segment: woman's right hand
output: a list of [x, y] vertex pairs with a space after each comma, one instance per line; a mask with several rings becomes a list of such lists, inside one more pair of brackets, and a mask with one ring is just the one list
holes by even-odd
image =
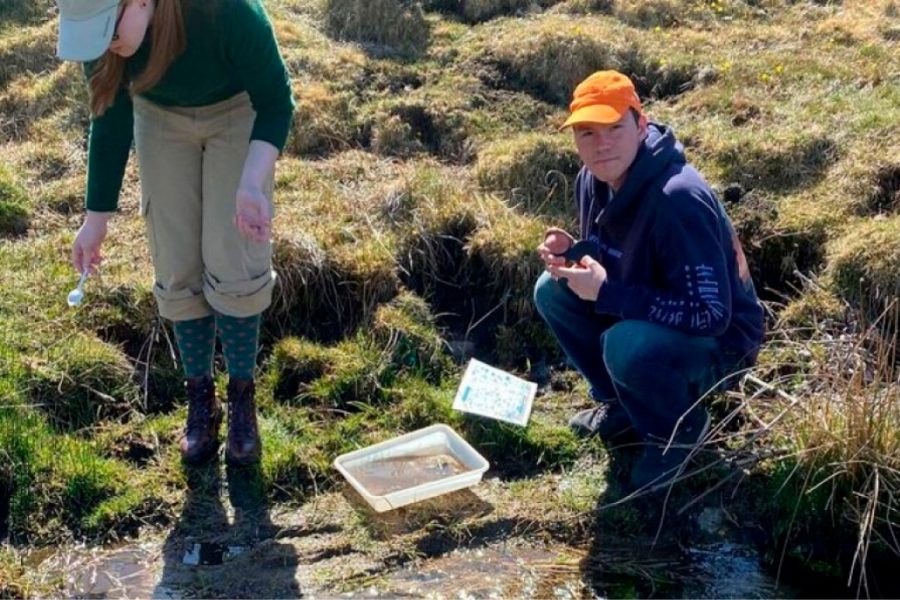
[[95, 267], [103, 260], [100, 250], [107, 233], [107, 222], [113, 213], [108, 213], [88, 211], [83, 224], [79, 230], [74, 241], [72, 251], [72, 264], [78, 273], [83, 273], [88, 269], [92, 272], [96, 271]]

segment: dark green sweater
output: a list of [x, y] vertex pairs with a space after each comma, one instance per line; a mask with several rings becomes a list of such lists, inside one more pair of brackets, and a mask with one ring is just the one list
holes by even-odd
[[[186, 107], [205, 106], [225, 100], [246, 90], [257, 114], [248, 145], [251, 140], [267, 141], [282, 151], [289, 131], [294, 106], [289, 76], [279, 51], [271, 24], [259, 0], [182, 0], [187, 46], [185, 52], [174, 61], [162, 79], [141, 96], [159, 105]], [[125, 169], [133, 139], [133, 105], [127, 91], [123, 88], [110, 108], [100, 117], [92, 120], [89, 140], [86, 208], [92, 211], [110, 212], [116, 209]], [[149, 32], [144, 44], [127, 63], [126, 74], [130, 78], [141, 72], [148, 60], [150, 49]], [[89, 64], [85, 69], [89, 75], [93, 65]]]

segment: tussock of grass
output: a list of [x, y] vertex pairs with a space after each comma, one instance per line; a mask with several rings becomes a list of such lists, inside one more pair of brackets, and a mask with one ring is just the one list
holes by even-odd
[[291, 401], [297, 398], [306, 385], [324, 375], [329, 363], [329, 351], [321, 345], [300, 338], [288, 337], [280, 340], [274, 345], [268, 366], [269, 384], [273, 390], [275, 400]]
[[[300, 387], [296, 398], [303, 404], [310, 404], [339, 409], [333, 416], [338, 416], [352, 408], [351, 403], [378, 404], [382, 398], [381, 387], [388, 374], [389, 364], [381, 352], [366, 339], [349, 339], [327, 349], [326, 364], [322, 375]], [[296, 364], [303, 368], [304, 364], [298, 359]], [[290, 374], [297, 381], [301, 380], [298, 375]]]
[[297, 105], [291, 133], [285, 149], [289, 153], [301, 156], [322, 156], [335, 151], [348, 149], [354, 145], [358, 135], [355, 117], [352, 106], [352, 98], [344, 92], [334, 92], [325, 85], [314, 82], [305, 82], [301, 85], [295, 85], [294, 92]]
[[31, 583], [26, 575], [26, 569], [21, 560], [15, 551], [6, 547], [0, 548], [0, 597], [7, 598], [25, 598], [32, 597], [35, 586]]
[[47, 73], [27, 74], [19, 77], [0, 93], [0, 111], [8, 117], [7, 121], [0, 124], [0, 133], [18, 141], [23, 141], [31, 137], [40, 136], [46, 123], [42, 121], [56, 113], [62, 108], [68, 108], [69, 116], [69, 126], [75, 125], [80, 128], [86, 126], [88, 121], [87, 98], [87, 87], [82, 69], [72, 63], [66, 63]]
[[723, 150], [717, 158], [722, 170], [720, 177], [723, 181], [736, 182], [750, 189], [759, 188], [784, 192], [796, 189], [817, 182], [828, 168], [840, 157], [835, 143], [826, 137], [815, 136], [809, 137], [801, 135], [787, 142], [775, 140], [744, 142]]
[[352, 87], [355, 81], [362, 76], [368, 61], [364, 53], [353, 44], [338, 44], [320, 31], [318, 20], [305, 17], [299, 17], [293, 13], [284, 14], [275, 8], [272, 15], [274, 26], [285, 62], [295, 84], [307, 81], [327, 83], [334, 92]]
[[434, 316], [431, 312], [429, 305], [421, 298], [410, 292], [403, 292], [389, 302], [380, 306], [374, 316], [371, 333], [378, 346], [391, 356], [392, 363], [396, 368], [414, 374], [434, 383], [438, 383], [452, 372], [452, 363], [446, 349], [445, 343], [437, 329]]
[[846, 319], [846, 306], [832, 291], [819, 287], [806, 291], [803, 295], [787, 304], [779, 313], [776, 328], [790, 330], [792, 334], [800, 338], [806, 337], [816, 332], [833, 331]]
[[[59, 65], [55, 55], [55, 29], [48, 24], [41, 27], [32, 27], [20, 29], [8, 35], [4, 35], [0, 43], [0, 86], [7, 87], [15, 78], [25, 74], [32, 75], [43, 73], [54, 69]], [[2, 9], [0, 9], [0, 24], [3, 20]]]
[[900, 210], [900, 164], [885, 164], [878, 167], [871, 185], [871, 191], [867, 199], [867, 203], [872, 213], [877, 214], [887, 213], [896, 215]]
[[588, 14], [611, 14], [615, 6], [615, 0], [567, 0], [555, 6], [554, 10], [562, 13], [579, 15]]
[[70, 339], [49, 349], [45, 355], [33, 356], [25, 359], [28, 372], [27, 388], [30, 396], [48, 416], [53, 424], [63, 430], [77, 430], [107, 419], [120, 418], [136, 408], [139, 396], [138, 388], [130, 379], [132, 368], [126, 357], [116, 348], [94, 337], [78, 333]]
[[[835, 338], [824, 330], [801, 345], [793, 345], [809, 359], [806, 377], [787, 376], [777, 386], [797, 395], [782, 392], [770, 403], [763, 403], [753, 413], [766, 422], [779, 458], [767, 461], [768, 488], [778, 490], [767, 498], [774, 516], [773, 535], [782, 544], [780, 562], [790, 557], [836, 571], [855, 585], [855, 594], [866, 594], [868, 572], [862, 567], [871, 556], [900, 556], [897, 537], [900, 446], [900, 390], [897, 386], [895, 338], [882, 336], [885, 329], [897, 330], [897, 309], [895, 305], [870, 327], [860, 325], [870, 321], [856, 312], [854, 334]], [[824, 539], [839, 540], [837, 552], [821, 551]]]
[[431, 9], [454, 13], [466, 21], [472, 23], [482, 22], [499, 16], [521, 14], [551, 6], [559, 2], [559, 0], [430, 0], [426, 6]]
[[7, 236], [11, 235], [15, 236], [24, 234], [28, 229], [30, 213], [25, 192], [13, 178], [8, 168], [0, 162], [0, 235]]
[[861, 222], [849, 228], [845, 235], [829, 243], [828, 256], [828, 272], [836, 289], [841, 296], [864, 308], [872, 320], [895, 301], [900, 292], [900, 216], [885, 219]]
[[326, 177], [307, 171], [298, 175], [299, 181], [285, 182], [282, 195], [294, 201], [280, 210], [275, 238], [275, 250], [280, 283], [270, 314], [279, 331], [297, 331], [323, 339], [332, 338], [352, 330], [371, 315], [378, 304], [392, 298], [397, 292], [399, 281], [394, 260], [395, 242], [391, 235], [380, 231], [372, 214], [371, 199], [357, 194], [351, 186], [345, 185], [341, 169], [348, 169], [348, 179], [372, 165], [371, 156], [352, 152], [338, 158], [328, 167], [330, 172]]
[[495, 215], [475, 233], [470, 240], [467, 249], [473, 260], [474, 267], [489, 275], [487, 289], [493, 292], [493, 298], [505, 300], [504, 308], [513, 318], [534, 315], [532, 288], [543, 267], [538, 258], [535, 249], [542, 239], [547, 225], [545, 220], [522, 214], [510, 209]]
[[479, 153], [479, 159], [475, 166], [475, 176], [483, 189], [508, 194], [510, 204], [523, 205], [526, 210], [540, 214], [560, 215], [570, 219], [573, 212], [572, 202], [574, 179], [581, 165], [569, 134], [551, 136], [530, 132], [508, 140], [502, 140], [489, 145]]
[[5, 0], [0, 7], [0, 33], [6, 34], [5, 26], [9, 25], [11, 30], [13, 24], [20, 25], [26, 25], [39, 22], [47, 18], [50, 10], [53, 5], [50, 0]]
[[406, 275], [406, 284], [429, 300], [440, 287], [465, 280], [466, 265], [464, 259], [463, 244], [478, 226], [478, 208], [472, 200], [474, 189], [469, 185], [456, 185], [446, 172], [431, 166], [416, 169], [409, 173], [397, 184], [392, 193], [393, 203], [403, 208], [410, 220], [404, 227], [406, 233], [398, 245], [398, 262]]
[[815, 211], [810, 212], [804, 203], [777, 202], [772, 196], [764, 192], [753, 192], [743, 196], [738, 203], [729, 205], [728, 210], [748, 260], [757, 290], [767, 298], [773, 290], [792, 293], [801, 288], [796, 273], [808, 273], [819, 269], [824, 263], [826, 242], [831, 221], [828, 215]]
[[459, 163], [465, 163], [471, 158], [472, 150], [468, 143], [469, 118], [465, 114], [466, 99], [451, 92], [430, 88], [417, 90], [411, 96], [388, 100], [377, 109], [369, 121], [372, 150], [380, 154], [406, 158], [422, 153], [429, 152], [441, 158]]
[[146, 500], [140, 491], [139, 479], [129, 475], [125, 465], [117, 461], [102, 458], [93, 443], [68, 436], [55, 436], [36, 414], [26, 409], [2, 409], [0, 415], [0, 454], [4, 455], [4, 468], [0, 470], [0, 480], [5, 479], [12, 492], [10, 500], [10, 532], [14, 540], [33, 539], [59, 539], [71, 533], [96, 534], [106, 532], [110, 524], [120, 524], [139, 516], [134, 509]]
[[682, 1], [672, 0], [618, 0], [613, 15], [632, 26], [648, 29], [658, 27], [669, 27], [683, 25], [696, 27], [711, 24], [722, 19], [749, 18], [754, 16], [755, 11], [753, 7], [761, 3], [747, 3], [740, 0], [686, 0]]
[[568, 105], [574, 86], [594, 71], [615, 68], [632, 76], [641, 96], [663, 98], [676, 95], [690, 87], [697, 68], [691, 55], [653, 48], [655, 42], [642, 40], [643, 34], [608, 18], [598, 17], [575, 18], [559, 15], [548, 15], [525, 21], [503, 21], [479, 32], [480, 42], [469, 48], [476, 63], [492, 65], [498, 70], [499, 85], [527, 91], [551, 103], [563, 106]]
[[428, 41], [429, 24], [425, 19], [419, 3], [406, 0], [327, 0], [325, 5], [326, 23], [327, 30], [336, 38], [386, 46], [405, 53], [416, 53], [423, 50]]

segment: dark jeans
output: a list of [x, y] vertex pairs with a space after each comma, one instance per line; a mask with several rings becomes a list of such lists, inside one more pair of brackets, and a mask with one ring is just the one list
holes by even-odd
[[579, 299], [565, 284], [554, 280], [545, 271], [535, 284], [534, 297], [536, 306], [570, 360], [590, 384], [592, 397], [599, 401], [619, 401], [629, 416], [635, 429], [645, 440], [652, 436], [665, 439], [670, 436], [677, 422], [703, 394], [721, 382], [723, 378], [739, 369], [738, 361], [721, 348], [717, 338], [688, 335], [668, 327], [640, 320], [620, 320], [593, 313], [593, 303]]

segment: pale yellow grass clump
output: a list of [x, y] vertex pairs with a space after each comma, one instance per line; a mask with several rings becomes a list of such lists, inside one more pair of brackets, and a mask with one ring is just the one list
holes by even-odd
[[325, 5], [326, 29], [337, 38], [391, 47], [398, 51], [415, 53], [423, 50], [428, 41], [429, 27], [419, 3], [406, 0], [327, 0]]
[[[812, 338], [785, 355], [814, 357], [806, 366], [801, 391], [794, 395], [779, 390], [776, 401], [762, 410], [750, 412], [758, 424], [762, 416], [775, 445], [782, 453], [780, 458], [769, 461], [779, 487], [774, 502], [784, 505], [782, 518], [786, 518], [785, 549], [792, 536], [791, 530], [811, 534], [807, 529], [825, 528], [841, 531], [850, 523], [854, 530], [847, 540], [856, 542], [852, 562], [844, 566], [857, 595], [868, 593], [868, 575], [865, 566], [869, 557], [876, 554], [883, 556], [900, 555], [900, 548], [897, 544], [898, 500], [900, 485], [900, 391], [897, 369], [897, 344], [893, 333], [898, 329], [896, 300], [871, 323], [864, 316], [856, 315], [860, 328], [852, 335], [831, 337], [835, 322], [812, 333]], [[836, 317], [834, 301], [826, 299], [818, 308], [807, 304], [806, 317], [821, 325], [830, 320], [828, 314]], [[787, 382], [799, 364], [785, 363], [775, 367], [788, 371]], [[797, 513], [801, 504], [807, 509]], [[786, 340], [785, 349], [793, 344]]]
[[553, 5], [561, 0], [463, 0], [458, 2], [457, 12], [465, 19], [470, 22], [478, 22], [487, 20], [498, 16], [525, 13], [531, 10], [539, 10]]
[[846, 235], [829, 242], [829, 264], [828, 271], [836, 288], [842, 296], [866, 308], [871, 314], [878, 315], [900, 296], [900, 215], [885, 219], [864, 221], [848, 228]]
[[523, 134], [507, 140], [500, 140], [485, 147], [480, 153], [474, 171], [475, 176], [483, 189], [508, 195], [511, 205], [521, 205], [528, 211], [540, 214], [562, 215], [568, 220], [575, 211], [572, 203], [574, 179], [581, 166], [570, 132], [554, 135], [534, 133]]

